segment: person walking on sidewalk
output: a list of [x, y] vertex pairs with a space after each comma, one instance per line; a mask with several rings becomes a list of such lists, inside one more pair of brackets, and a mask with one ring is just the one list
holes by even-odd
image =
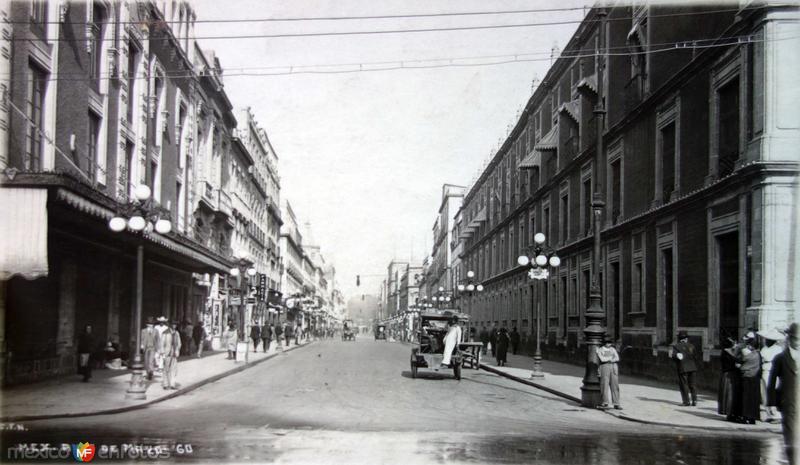
[[672, 357], [675, 361], [677, 370], [679, 387], [682, 399], [683, 406], [695, 406], [697, 401], [697, 395], [695, 385], [695, 374], [697, 370], [696, 351], [694, 345], [689, 341], [689, 337], [687, 331], [680, 331], [678, 334], [678, 343], [674, 344], [672, 348]]
[[619, 374], [618, 369], [619, 355], [616, 349], [613, 345], [613, 338], [607, 334], [603, 336], [603, 345], [596, 348], [597, 357], [598, 355], [600, 384], [602, 399], [601, 409], [608, 409], [610, 399], [615, 409], [622, 410], [620, 401], [619, 384], [618, 378]]
[[[156, 370], [163, 378], [164, 359], [164, 355], [161, 349], [162, 345], [160, 343], [156, 345], [155, 360]], [[167, 322], [167, 318], [162, 315], [156, 319], [157, 323], [155, 328], [158, 334], [159, 342], [164, 332], [168, 329]]]
[[283, 348], [282, 345], [282, 338], [283, 330], [282, 325], [279, 321], [275, 326], [275, 338], [277, 346], [277, 348]]
[[295, 345], [299, 345], [300, 341], [304, 340], [303, 339], [303, 330], [302, 325], [298, 324], [295, 329], [294, 334], [294, 340]]
[[505, 366], [507, 362], [507, 354], [509, 346], [511, 341], [506, 328], [504, 327], [499, 330], [496, 338], [497, 344], [497, 348], [495, 354], [498, 367], [499, 366]]
[[261, 330], [260, 326], [256, 324], [251, 324], [250, 337], [253, 342], [254, 346], [254, 353], [257, 353], [257, 348], [261, 339]]
[[496, 325], [493, 325], [490, 331], [489, 336], [489, 342], [492, 354], [492, 356], [496, 356], [496, 352], [498, 339], [498, 330]]
[[489, 333], [484, 324], [484, 325], [481, 326], [481, 330], [479, 334], [479, 338], [481, 343], [482, 343], [482, 355], [485, 355], [487, 352], [487, 348], [489, 341]]
[[737, 357], [737, 350], [735, 346], [735, 341], [729, 338], [725, 338], [723, 342], [721, 354], [720, 355], [721, 373], [718, 391], [718, 414], [725, 415], [728, 421], [737, 421], [740, 415], [741, 403], [740, 389], [741, 379], [740, 373], [736, 365]]
[[91, 355], [96, 346], [91, 324], [86, 324], [83, 333], [79, 336], [77, 348], [79, 365], [77, 373], [83, 375], [82, 382], [88, 382], [91, 377]]
[[796, 447], [800, 439], [800, 429], [798, 429], [798, 393], [800, 389], [797, 377], [800, 366], [800, 336], [798, 329], [798, 323], [792, 323], [787, 330], [786, 348], [773, 359], [768, 386], [768, 405], [777, 407], [782, 415], [782, 425], [786, 454], [791, 465], [800, 464], [800, 450]]
[[768, 405], [767, 389], [773, 361], [776, 356], [782, 352], [783, 347], [777, 342], [784, 338], [783, 334], [775, 329], [767, 331], [760, 331], [756, 333], [764, 339], [764, 345], [760, 350], [762, 366], [761, 390], [762, 396], [762, 403], [765, 409], [765, 422], [772, 423], [777, 420], [777, 413], [774, 407]]
[[265, 354], [270, 350], [271, 341], [273, 338], [273, 332], [272, 325], [267, 323], [265, 322], [261, 328], [262, 347]]
[[171, 328], [167, 328], [161, 336], [161, 352], [164, 358], [164, 366], [162, 378], [162, 385], [163, 389], [177, 389], [177, 382], [176, 384], [178, 358], [181, 352], [181, 335], [178, 328], [178, 320], [172, 321]]
[[148, 380], [152, 380], [157, 367], [156, 362], [156, 352], [158, 351], [160, 334], [154, 326], [154, 317], [148, 316], [146, 322], [146, 327], [141, 330], [141, 349], [144, 355], [144, 365]]
[[518, 331], [517, 330], [516, 326], [514, 326], [510, 334], [511, 348], [512, 346], [512, 352], [515, 356], [518, 352], [518, 351], [520, 343], [520, 335]]
[[287, 348], [290, 346], [290, 343], [293, 336], [292, 330], [292, 326], [291, 325], [287, 323], [284, 329], [284, 332], [285, 344]]
[[206, 332], [202, 321], [200, 321], [194, 326], [192, 334], [192, 338], [197, 349], [196, 352], [196, 357], [201, 359], [203, 350], [204, 343], [206, 336]]
[[755, 334], [749, 331], [743, 338], [744, 346], [741, 350], [737, 365], [741, 373], [741, 411], [742, 421], [747, 424], [753, 424], [760, 419], [760, 392], [761, 370], [761, 359], [759, 351], [755, 347]]
[[238, 332], [233, 322], [230, 322], [228, 327], [223, 334], [223, 338], [225, 342], [227, 349], [228, 355], [227, 359], [235, 359], [236, 347], [238, 340]]

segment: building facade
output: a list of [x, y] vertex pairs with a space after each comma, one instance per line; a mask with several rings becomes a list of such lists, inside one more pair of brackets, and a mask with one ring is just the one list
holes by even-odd
[[464, 196], [465, 187], [445, 183], [442, 188], [441, 202], [439, 208], [438, 215], [433, 227], [433, 245], [430, 262], [427, 270], [426, 283], [429, 291], [436, 292], [440, 287], [451, 294], [455, 288], [453, 284], [453, 274], [451, 269], [452, 257], [451, 251], [453, 219], [455, 215], [459, 210]]
[[[529, 336], [539, 308], [546, 356], [581, 363], [586, 359], [582, 333], [590, 286], [593, 236], [599, 232], [602, 246], [600, 273], [607, 332], [627, 347], [622, 370], [657, 376], [673, 372], [667, 353], [678, 330], [686, 330], [704, 357], [703, 383], [710, 387], [716, 383], [721, 340], [738, 337], [746, 330], [779, 327], [796, 320], [796, 265], [780, 257], [797, 256], [787, 237], [797, 238], [794, 207], [799, 153], [791, 148], [800, 141], [800, 123], [791, 102], [797, 102], [798, 90], [789, 83], [799, 68], [792, 51], [800, 44], [789, 32], [798, 28], [798, 11], [787, 7], [755, 5], [724, 13], [710, 6], [684, 7], [641, 3], [591, 11], [527, 103], [515, 127], [475, 184], [468, 189], [461, 211], [462, 268], [475, 271], [487, 290], [464, 301], [476, 322], [516, 327]], [[546, 281], [534, 284], [516, 258], [529, 252], [535, 232], [543, 232], [562, 262]], [[602, 132], [602, 163], [593, 167], [597, 145], [595, 105], [602, 94], [607, 114]], [[600, 232], [592, 229], [592, 194], [597, 190], [605, 202]], [[600, 32], [611, 53], [596, 55], [579, 51], [596, 50]], [[698, 37], [708, 38], [709, 47], [692, 47]], [[603, 89], [598, 89], [598, 73], [603, 73]]]

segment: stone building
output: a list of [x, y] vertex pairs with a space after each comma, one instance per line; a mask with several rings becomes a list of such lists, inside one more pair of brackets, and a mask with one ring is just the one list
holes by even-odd
[[[678, 330], [686, 330], [703, 355], [702, 383], [715, 386], [721, 340], [740, 336], [746, 329], [780, 327], [796, 319], [797, 262], [786, 257], [797, 257], [796, 187], [800, 136], [797, 86], [792, 83], [798, 71], [798, 9], [745, 2], [737, 11], [719, 11], [718, 7], [637, 4], [591, 10], [526, 104], [520, 118], [477, 182], [467, 190], [461, 211], [462, 268], [474, 270], [487, 291], [462, 300], [476, 322], [519, 328], [529, 336], [540, 304], [546, 357], [583, 363], [586, 354], [582, 334], [591, 277], [591, 250], [594, 234], [602, 235], [600, 274], [607, 332], [626, 347], [622, 370], [654, 376], [673, 375], [667, 351]], [[544, 284], [535, 287], [516, 257], [530, 250], [535, 232], [543, 232], [562, 262]], [[602, 132], [603, 156], [600, 166], [594, 167], [598, 95], [603, 95], [607, 114]], [[593, 231], [591, 201], [597, 189], [605, 202], [601, 231]], [[606, 53], [596, 56], [599, 33], [605, 34]], [[603, 74], [603, 89], [598, 89], [598, 67]]]

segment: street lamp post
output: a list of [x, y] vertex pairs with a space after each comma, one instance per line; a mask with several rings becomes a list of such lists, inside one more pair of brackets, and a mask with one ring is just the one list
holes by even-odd
[[445, 290], [444, 287], [440, 286], [437, 293], [433, 296], [433, 300], [435, 303], [436, 308], [441, 308], [442, 304], [451, 302], [452, 298]]
[[[526, 255], [522, 255], [518, 257], [518, 264], [524, 267], [529, 265], [531, 268], [528, 274], [531, 279], [538, 281], [545, 281], [549, 276], [548, 265], [555, 270], [560, 264], [560, 259], [556, 254], [555, 250], [545, 245], [546, 237], [543, 233], [536, 233], [534, 236], [534, 244], [531, 249], [533, 253], [530, 257]], [[536, 305], [536, 350], [534, 356], [534, 364], [531, 378], [538, 379], [544, 378], [544, 374], [541, 369], [541, 360], [542, 362], [540, 342], [541, 314], [539, 300], [535, 298], [533, 291], [531, 294], [532, 304]]]
[[[467, 280], [458, 284], [457, 288], [459, 292], [459, 298], [462, 293], [466, 293], [470, 298], [472, 297], [475, 292], [483, 292], [484, 286], [480, 283], [474, 280], [475, 275], [474, 271], [470, 270], [467, 273]], [[470, 306], [470, 312], [472, 309], [470, 304]], [[470, 302], [471, 305], [471, 298]]]
[[248, 337], [244, 334], [245, 330], [245, 311], [248, 292], [247, 283], [244, 278], [246, 274], [249, 280], [253, 280], [258, 271], [248, 261], [241, 257], [236, 265], [230, 269], [230, 275], [237, 278], [239, 281], [240, 297], [240, 303], [238, 311], [239, 342], [246, 342]]
[[[586, 326], [584, 330], [585, 341], [587, 349], [587, 359], [586, 368], [581, 388], [582, 396], [582, 404], [586, 407], [594, 408], [602, 403], [600, 385], [598, 374], [598, 358], [595, 350], [600, 344], [605, 331], [603, 324], [605, 317], [601, 302], [602, 297], [599, 279], [601, 222], [605, 204], [599, 191], [599, 165], [604, 160], [603, 149], [603, 135], [606, 111], [603, 94], [604, 84], [603, 84], [605, 61], [605, 33], [599, 34], [597, 59], [596, 59], [598, 91], [597, 103], [593, 111], [596, 116], [596, 145], [593, 169], [594, 192], [592, 202], [592, 207], [594, 220], [593, 225], [592, 281], [589, 298], [590, 304], [585, 313]], [[606, 17], [606, 11], [601, 9], [597, 12], [600, 20], [599, 31], [605, 31]]]
[[172, 229], [168, 211], [163, 209], [152, 200], [150, 188], [146, 185], [138, 185], [134, 191], [134, 200], [128, 204], [121, 206], [118, 212], [108, 222], [109, 229], [117, 233], [129, 229], [137, 235], [135, 317], [135, 347], [133, 351], [133, 360], [130, 366], [131, 372], [131, 378], [126, 394], [126, 398], [133, 399], [145, 399], [147, 386], [145, 381], [143, 364], [141, 354], [141, 330], [143, 295], [144, 247], [144, 233], [150, 233], [154, 230], [160, 234], [168, 234]]

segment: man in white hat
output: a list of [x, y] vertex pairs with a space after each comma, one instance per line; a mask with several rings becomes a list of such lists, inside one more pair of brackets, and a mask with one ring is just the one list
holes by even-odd
[[159, 375], [163, 377], [164, 359], [164, 354], [162, 348], [163, 344], [160, 342], [164, 332], [168, 329], [167, 324], [167, 318], [162, 315], [156, 319], [157, 323], [156, 328], [155, 328], [158, 335], [159, 343], [156, 348], [156, 354], [155, 358], [156, 364], [156, 369]]
[[784, 334], [773, 328], [767, 331], [763, 330], [756, 333], [764, 339], [764, 346], [760, 349], [762, 365], [761, 363], [762, 372], [761, 387], [762, 400], [765, 410], [765, 421], [771, 423], [778, 421], [778, 415], [775, 406], [768, 405], [767, 390], [773, 360], [783, 349], [782, 345], [778, 342], [785, 338]]

